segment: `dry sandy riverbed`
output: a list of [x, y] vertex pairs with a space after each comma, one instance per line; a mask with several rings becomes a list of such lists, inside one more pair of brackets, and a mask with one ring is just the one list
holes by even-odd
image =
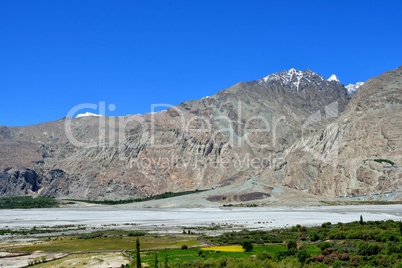
[[109, 206], [70, 208], [26, 209], [0, 210], [0, 228], [11, 228], [66, 225], [81, 225], [98, 228], [105, 226], [118, 227], [124, 227], [132, 229], [150, 229], [161, 228], [168, 229], [177, 226], [201, 226], [215, 224], [230, 224], [241, 225], [247, 228], [255, 228], [270, 229], [299, 224], [309, 226], [316, 225], [326, 222], [349, 222], [358, 220], [361, 214], [365, 220], [400, 220], [402, 216], [402, 205], [361, 205], [357, 206], [331, 206], [295, 208], [283, 207], [228, 208], [152, 208], [152, 209]]

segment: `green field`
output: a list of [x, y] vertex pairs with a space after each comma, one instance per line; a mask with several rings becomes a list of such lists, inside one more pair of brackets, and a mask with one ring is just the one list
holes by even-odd
[[[135, 249], [135, 245], [136, 237], [132, 237], [124, 236], [120, 237], [116, 236], [103, 237], [99, 237], [87, 239], [80, 239], [76, 236], [62, 236], [60, 237], [50, 238], [50, 241], [45, 241], [37, 242], [31, 245], [25, 245], [21, 246], [9, 247], [6, 249], [11, 249], [31, 252], [35, 251], [58, 252], [77, 252], [100, 251], [131, 251]], [[180, 248], [182, 245], [195, 246], [203, 245], [193, 237], [184, 238], [168, 236], [143, 236], [145, 237], [140, 237], [141, 247], [144, 250], [163, 248]]]
[[[276, 229], [269, 231], [254, 231], [244, 230], [236, 232], [232, 231], [216, 236], [210, 236], [192, 233], [188, 234], [162, 235], [148, 234], [141, 231], [121, 231], [117, 230], [99, 231], [86, 234], [45, 238], [43, 241], [18, 245], [6, 245], [1, 249], [12, 249], [32, 252], [37, 251], [49, 252], [84, 253], [89, 256], [90, 252], [97, 253], [117, 252], [127, 251], [132, 257], [131, 267], [135, 267], [136, 251], [136, 240], [140, 241], [140, 256], [144, 267], [155, 267], [156, 256], [158, 256], [159, 267], [210, 267], [256, 268], [275, 267], [392, 267], [402, 268], [402, 223], [390, 220], [386, 221], [367, 221], [361, 220], [345, 224], [341, 223], [333, 224], [329, 222], [324, 223], [320, 226], [308, 227], [298, 225], [288, 228]], [[252, 247], [248, 252], [242, 251], [239, 245], [246, 245], [251, 243]], [[168, 266], [164, 266], [166, 259]]]

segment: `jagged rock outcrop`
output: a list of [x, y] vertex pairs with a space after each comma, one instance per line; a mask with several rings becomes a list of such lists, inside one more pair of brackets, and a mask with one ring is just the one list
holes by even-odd
[[39, 190], [40, 186], [39, 178], [35, 171], [30, 169], [24, 168], [10, 168], [3, 170], [0, 174], [0, 182], [1, 180], [0, 189], [0, 194], [5, 195], [20, 196], [33, 194]]

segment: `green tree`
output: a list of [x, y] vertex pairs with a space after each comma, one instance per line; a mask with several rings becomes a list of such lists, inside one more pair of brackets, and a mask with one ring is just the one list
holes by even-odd
[[314, 231], [309, 233], [311, 234], [309, 236], [311, 241], [314, 242], [318, 240], [319, 240], [319, 235], [315, 232]]
[[360, 217], [359, 223], [362, 225], [364, 225], [363, 217], [361, 214]]
[[253, 249], [253, 245], [252, 243], [248, 241], [244, 241], [242, 244], [242, 246], [246, 253], [247, 252], [251, 252]]
[[158, 255], [156, 252], [155, 257], [155, 266], [154, 264], [155, 268], [157, 268], [159, 267]]
[[296, 254], [296, 256], [300, 262], [300, 263], [305, 264], [308, 259], [309, 257], [310, 259], [310, 254], [308, 253], [306, 249], [303, 248], [299, 250]]
[[293, 248], [293, 250], [297, 249], [297, 245], [296, 241], [292, 240], [291, 240], [287, 242], [287, 246], [288, 250], [292, 250]]
[[401, 237], [402, 235], [402, 221], [401, 221], [397, 224], [399, 224], [399, 229]]
[[358, 252], [356, 252], [360, 255], [366, 256], [370, 256], [378, 254], [381, 250], [381, 248], [378, 244], [374, 243], [370, 243], [361, 242], [358, 246]]
[[169, 256], [165, 255], [164, 266], [164, 268], [169, 268], [168, 263], [168, 257]]
[[137, 236], [136, 245], [136, 266], [137, 268], [141, 268], [141, 264], [140, 249], [140, 242], [138, 237]]

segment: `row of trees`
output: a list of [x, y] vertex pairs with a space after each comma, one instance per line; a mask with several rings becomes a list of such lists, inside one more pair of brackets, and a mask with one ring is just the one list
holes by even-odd
[[11, 197], [6, 197], [0, 198], [0, 209], [18, 209], [39, 208], [45, 208], [56, 207], [58, 204], [56, 199], [52, 197], [38, 197], [34, 198], [31, 196], [15, 196]]
[[[136, 252], [135, 267], [137, 268], [141, 268], [142, 266], [141, 262], [140, 247], [140, 242], [138, 237], [136, 240]], [[159, 268], [160, 267], [159, 262], [158, 255], [156, 252], [155, 257], [154, 266], [155, 268]], [[163, 264], [163, 268], [168, 268], [168, 259], [167, 255], [165, 255], [165, 259]], [[134, 267], [134, 264], [132, 264], [131, 267]]]

